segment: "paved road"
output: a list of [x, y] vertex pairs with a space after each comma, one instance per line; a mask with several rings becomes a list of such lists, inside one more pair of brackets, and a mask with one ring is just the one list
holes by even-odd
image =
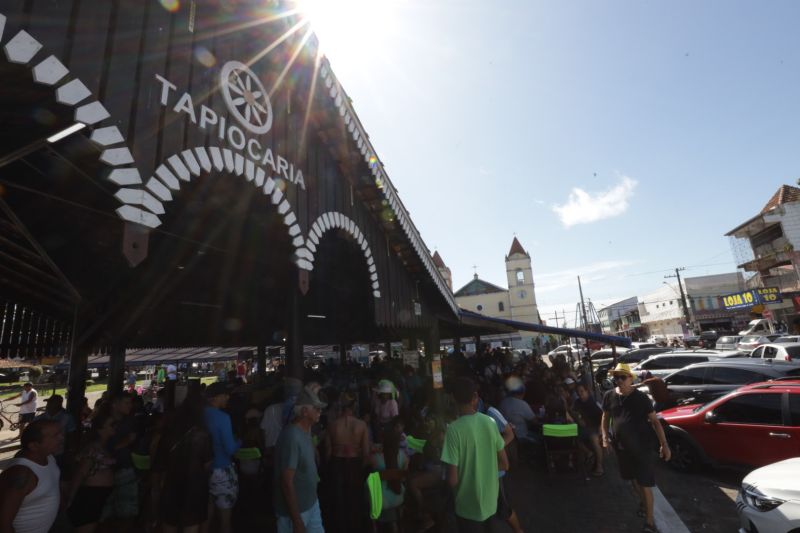
[[735, 499], [743, 478], [748, 471], [729, 469], [714, 469], [708, 468], [695, 473], [679, 473], [665, 466], [660, 466], [657, 472], [657, 483], [672, 506], [689, 529], [694, 532], [725, 533], [739, 530], [739, 522], [735, 504]]

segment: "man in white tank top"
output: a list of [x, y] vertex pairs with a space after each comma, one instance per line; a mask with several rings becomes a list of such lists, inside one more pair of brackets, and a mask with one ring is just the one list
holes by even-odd
[[31, 533], [47, 532], [53, 524], [58, 511], [60, 499], [59, 483], [60, 471], [52, 454], [61, 446], [63, 439], [60, 425], [56, 421], [44, 420], [37, 420], [28, 425], [22, 435], [22, 450], [18, 455], [0, 475], [0, 532]]

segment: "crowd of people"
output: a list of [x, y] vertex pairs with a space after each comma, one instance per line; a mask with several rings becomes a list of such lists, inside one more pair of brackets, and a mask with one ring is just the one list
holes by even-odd
[[[436, 389], [424, 359], [418, 369], [390, 356], [365, 367], [352, 362], [307, 368], [303, 380], [285, 375], [282, 367], [261, 382], [233, 372], [206, 386], [198, 380], [188, 383], [183, 400], [173, 407], [163, 394], [146, 399], [127, 383], [126, 390], [108, 392], [76, 422], [64, 411], [60, 395], [48, 399], [45, 414], [29, 422], [22, 433], [22, 450], [0, 477], [0, 532], [91, 531], [246, 531], [274, 527], [278, 532], [433, 531], [489, 531], [500, 522], [517, 532], [523, 530], [510, 498], [506, 474], [523, 462], [550, 461], [554, 468], [579, 470], [587, 464], [586, 476], [604, 476], [604, 447], [616, 449], [623, 478], [631, 480], [639, 493], [645, 532], [655, 531], [652, 506], [653, 467], [652, 440], [657, 437], [665, 460], [670, 453], [648, 397], [632, 387], [633, 374], [623, 363], [612, 370], [616, 386], [598, 402], [590, 373], [578, 371], [564, 357], [515, 359], [508, 350], [488, 348], [469, 358], [458, 352], [443, 358], [444, 389]], [[577, 427], [574, 444], [561, 460], [542, 429], [550, 425]]]

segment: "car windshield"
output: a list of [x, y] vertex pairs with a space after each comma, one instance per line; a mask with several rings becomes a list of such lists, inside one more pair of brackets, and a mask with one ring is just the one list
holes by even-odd
[[740, 343], [753, 343], [758, 342], [761, 337], [762, 336], [756, 335], [752, 335], [750, 336], [745, 336], [741, 338]]
[[736, 337], [721, 337], [717, 342], [717, 344], [722, 344], [735, 343], [736, 341]]

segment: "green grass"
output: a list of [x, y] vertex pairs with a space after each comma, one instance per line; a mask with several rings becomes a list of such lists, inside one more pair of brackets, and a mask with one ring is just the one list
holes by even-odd
[[[34, 388], [38, 391], [39, 397], [39, 403], [53, 394], [53, 389], [51, 385], [45, 384], [34, 385]], [[107, 386], [106, 383], [96, 383], [86, 387], [86, 392], [105, 391]], [[9, 397], [14, 396], [20, 392], [6, 392], [4, 393], [0, 393], [0, 400], [3, 400]], [[57, 387], [55, 390], [55, 394], [61, 395], [63, 397], [66, 393], [66, 387]]]

